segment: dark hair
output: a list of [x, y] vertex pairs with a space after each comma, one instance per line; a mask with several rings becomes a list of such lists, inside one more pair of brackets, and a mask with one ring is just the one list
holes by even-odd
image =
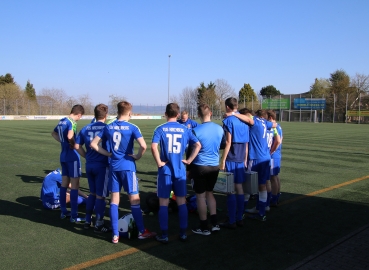
[[79, 114], [83, 115], [85, 111], [83, 106], [79, 104], [75, 105], [74, 105], [71, 110], [70, 114], [76, 115]]
[[274, 110], [267, 110], [268, 119], [269, 118], [273, 119], [271, 120], [276, 120], [276, 114]]
[[172, 118], [174, 118], [178, 116], [180, 109], [177, 103], [169, 103], [168, 105], [167, 103], [165, 114], [166, 112], [167, 117]]
[[257, 110], [255, 113], [255, 115], [259, 116], [257, 117], [265, 118], [266, 119], [267, 118], [267, 114], [266, 110], [265, 110], [259, 109], [261, 110]]
[[117, 104], [117, 109], [118, 115], [125, 115], [130, 111], [132, 110], [132, 107], [131, 103], [130, 103], [126, 101], [122, 101]]
[[209, 115], [211, 111], [209, 106], [206, 104], [200, 104], [197, 109], [198, 116], [201, 118], [205, 118], [204, 117]]
[[238, 108], [238, 103], [236, 98], [230, 97], [231, 98], [227, 98], [225, 101], [225, 106], [227, 106], [231, 109], [233, 110]]
[[96, 120], [100, 120], [106, 118], [106, 117], [108, 113], [108, 106], [104, 104], [99, 104], [95, 106], [94, 111], [94, 115], [96, 119]]
[[245, 115], [249, 114], [254, 115], [254, 112], [253, 111], [246, 108], [241, 108], [243, 109], [239, 110], [239, 113]]

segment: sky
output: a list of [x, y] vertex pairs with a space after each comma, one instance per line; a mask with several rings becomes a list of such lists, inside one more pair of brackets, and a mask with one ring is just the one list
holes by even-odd
[[2, 28], [2, 38], [0, 42], [0, 76], [9, 72], [23, 89], [29, 79], [38, 94], [44, 89], [63, 89], [68, 96], [77, 97], [88, 93], [93, 103], [108, 103], [110, 95], [124, 96], [132, 104], [166, 105], [169, 94], [178, 97], [185, 87], [195, 88], [202, 82], [207, 84], [218, 79], [226, 80], [238, 92], [244, 83], [249, 83], [257, 94], [263, 86], [273, 85], [284, 94], [306, 93], [316, 78], [329, 78], [330, 74], [339, 69], [344, 69], [351, 77], [357, 73], [369, 75], [369, 0], [293, 0], [289, 1], [205, 0], [174, 0], [170, 1], [150, 0], [119, 0], [99, 1], [91, 0], [57, 1], [43, 0], [25, 1], [2, 1], [0, 21]]

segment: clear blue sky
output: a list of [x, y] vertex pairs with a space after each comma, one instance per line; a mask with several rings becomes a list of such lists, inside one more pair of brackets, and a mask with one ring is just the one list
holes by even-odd
[[202, 82], [208, 83], [217, 79], [224, 79], [237, 91], [247, 82], [258, 92], [263, 86], [273, 85], [284, 94], [307, 92], [315, 78], [328, 78], [336, 69], [344, 69], [350, 76], [356, 73], [369, 74], [369, 0], [345, 0], [237, 1], [200, 1], [185, 0], [159, 1], [152, 0], [88, 1], [15, 0], [2, 2], [0, 19], [2, 36], [0, 44], [0, 75], [11, 73], [17, 83], [24, 87], [29, 79], [38, 93], [44, 88], [62, 89], [71, 97], [89, 93], [94, 103], [108, 102], [110, 93], [124, 96], [134, 104], [166, 104], [168, 88], [168, 54], [172, 55], [170, 59], [170, 95], [177, 95], [186, 87], [196, 87]]

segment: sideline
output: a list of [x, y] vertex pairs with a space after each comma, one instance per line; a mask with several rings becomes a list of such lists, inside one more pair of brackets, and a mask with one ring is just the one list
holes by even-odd
[[[79, 264], [63, 269], [65, 270], [70, 270], [83, 269], [103, 263], [112, 260], [122, 257], [156, 246], [161, 244], [157, 242], [151, 242], [142, 245], [138, 248], [129, 248], [125, 250], [108, 255], [92, 260]], [[339, 184], [326, 188], [309, 193], [305, 195], [302, 195], [292, 199], [281, 202], [279, 205], [284, 205], [306, 198], [313, 196], [333, 190], [345, 186], [365, 180], [369, 179], [369, 175], [358, 178]]]

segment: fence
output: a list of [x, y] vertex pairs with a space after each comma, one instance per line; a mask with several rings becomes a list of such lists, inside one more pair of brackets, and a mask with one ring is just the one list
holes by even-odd
[[[320, 122], [343, 123], [369, 123], [369, 94], [353, 93], [335, 94], [319, 97], [313, 96], [307, 92], [303, 94], [283, 95], [271, 97], [259, 97], [259, 100], [253, 100], [249, 102], [240, 100], [239, 108], [246, 107], [255, 111], [259, 109], [274, 109], [277, 115], [277, 121]], [[71, 102], [35, 101], [24, 99], [0, 99], [0, 115], [68, 115], [72, 106]], [[138, 115], [156, 115], [163, 116], [165, 111], [166, 105], [133, 104], [133, 114]], [[179, 104], [182, 110], [186, 110], [189, 114], [190, 118], [197, 119], [197, 107], [195, 101], [190, 105], [185, 105]], [[212, 105], [211, 107], [214, 119], [222, 119], [224, 112], [224, 107]], [[93, 106], [85, 106], [86, 113], [93, 114]], [[113, 115], [116, 108], [110, 108]]]

